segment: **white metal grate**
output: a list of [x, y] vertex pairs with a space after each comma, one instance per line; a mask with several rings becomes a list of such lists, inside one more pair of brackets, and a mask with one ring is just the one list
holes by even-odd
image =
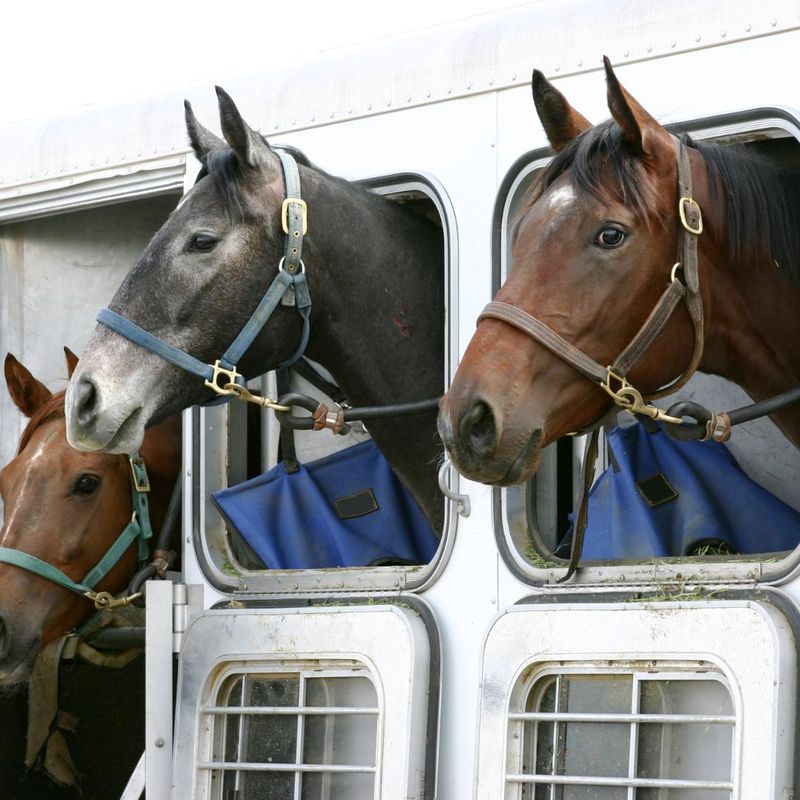
[[265, 797], [275, 800], [356, 800], [373, 797], [376, 771], [377, 733], [380, 716], [375, 688], [365, 670], [333, 670], [299, 669], [295, 671], [232, 673], [220, 683], [214, 704], [201, 708], [202, 720], [211, 728], [213, 747], [210, 760], [198, 764], [200, 770], [210, 770], [212, 785], [211, 796], [223, 800], [254, 800]]
[[509, 712], [509, 760], [506, 777], [511, 797], [527, 800], [727, 800], [732, 797], [736, 722], [730, 693], [720, 674], [694, 672], [646, 672], [633, 670], [626, 673], [541, 673], [521, 696], [522, 704]]

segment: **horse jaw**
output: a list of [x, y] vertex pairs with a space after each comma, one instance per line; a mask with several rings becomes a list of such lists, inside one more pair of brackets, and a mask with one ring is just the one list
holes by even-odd
[[164, 374], [170, 367], [158, 358], [108, 330], [98, 326], [69, 382], [65, 399], [66, 429], [68, 443], [78, 450], [128, 454], [136, 452], [142, 444], [145, 428], [161, 410], [164, 399], [163, 389], [174, 376]]

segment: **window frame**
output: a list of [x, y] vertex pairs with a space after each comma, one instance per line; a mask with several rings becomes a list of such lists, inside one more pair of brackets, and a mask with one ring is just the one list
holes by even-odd
[[210, 770], [198, 766], [210, 764], [217, 740], [212, 725], [208, 725], [202, 710], [214, 706], [215, 691], [232, 672], [271, 672], [282, 674], [305, 668], [341, 671], [343, 667], [352, 675], [369, 674], [376, 692], [379, 724], [376, 733], [375, 795], [390, 800], [412, 796], [430, 800], [435, 796], [440, 678], [440, 655], [438, 634], [429, 608], [406, 597], [401, 604], [384, 598], [376, 603], [360, 601], [300, 605], [248, 606], [231, 608], [229, 603], [202, 613], [192, 620], [183, 638], [175, 721], [174, 771], [193, 786], [185, 792], [196, 800], [210, 800], [215, 797]]
[[[211, 503], [210, 493], [227, 484], [227, 432], [230, 418], [226, 406], [191, 408], [184, 419], [184, 429], [191, 431], [184, 441], [184, 462], [192, 465], [192, 492], [188, 503], [184, 503], [184, 519], [189, 520], [192, 549], [203, 577], [214, 589], [224, 594], [275, 594], [319, 592], [351, 593], [381, 590], [421, 590], [437, 580], [447, 563], [454, 544], [458, 514], [454, 513], [453, 504], [444, 499], [445, 521], [439, 548], [429, 564], [410, 567], [397, 567], [290, 570], [251, 570], [238, 563], [230, 549], [224, 523]], [[365, 179], [357, 182], [373, 191], [385, 195], [398, 195], [410, 192], [424, 193], [433, 204], [441, 219], [444, 245], [445, 315], [445, 359], [443, 385], [447, 384], [451, 370], [451, 360], [457, 352], [457, 334], [453, 311], [457, 288], [458, 242], [454, 209], [444, 186], [431, 174], [407, 172]], [[454, 472], [450, 478], [451, 484], [457, 484], [458, 476]]]
[[[721, 582], [782, 582], [800, 570], [800, 543], [790, 554], [776, 561], [771, 553], [733, 557], [694, 557], [687, 567], [687, 558], [653, 559], [647, 562], [630, 559], [583, 562], [573, 582], [586, 584], [609, 583], [659, 584], [669, 580], [696, 583]], [[543, 543], [539, 531], [526, 518], [523, 531], [518, 520], [511, 520], [512, 509], [527, 508], [528, 483], [522, 487], [492, 488], [493, 527], [498, 550], [504, 562], [515, 577], [530, 585], [553, 586], [564, 573], [568, 562], [535, 549]], [[778, 131], [800, 142], [800, 118], [792, 109], [781, 107], [761, 107], [733, 113], [690, 119], [667, 125], [668, 129], [688, 133], [697, 140], [741, 140], [760, 132]], [[521, 184], [550, 161], [553, 153], [547, 148], [538, 148], [519, 157], [507, 172], [498, 189], [492, 223], [492, 295], [496, 294], [508, 270], [507, 239], [509, 216]], [[578, 501], [582, 437], [575, 437], [573, 451], [573, 511]], [[594, 474], [598, 477], [607, 465], [602, 445]], [[526, 554], [522, 549], [532, 541], [535, 552]]]
[[797, 782], [797, 740], [795, 736], [797, 714], [798, 614], [790, 600], [773, 591], [760, 593], [732, 592], [723, 599], [668, 602], [630, 595], [601, 593], [557, 599], [535, 594], [498, 615], [490, 626], [482, 647], [480, 685], [492, 689], [480, 693], [476, 796], [484, 800], [516, 800], [519, 793], [505, 782], [511, 755], [509, 715], [530, 677], [550, 668], [621, 672], [634, 663], [690, 674], [713, 671], [722, 676], [729, 690], [734, 714], [739, 721], [732, 753], [734, 785], [730, 800], [747, 800], [751, 797], [778, 797]]

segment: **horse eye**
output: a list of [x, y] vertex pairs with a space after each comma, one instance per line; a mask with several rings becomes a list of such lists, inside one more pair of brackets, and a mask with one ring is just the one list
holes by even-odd
[[610, 249], [618, 247], [623, 243], [626, 237], [625, 233], [617, 228], [608, 226], [602, 229], [595, 238], [594, 243], [605, 249]]
[[202, 252], [208, 252], [214, 249], [214, 248], [218, 240], [213, 236], [209, 234], [198, 234], [193, 237], [191, 245], [193, 249]]
[[89, 496], [96, 491], [100, 484], [100, 480], [97, 476], [90, 474], [81, 474], [73, 485], [72, 494], [84, 497]]

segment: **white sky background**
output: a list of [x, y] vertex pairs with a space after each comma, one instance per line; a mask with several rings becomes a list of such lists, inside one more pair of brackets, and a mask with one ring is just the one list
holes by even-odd
[[284, 60], [521, 4], [521, 0], [396, 0], [392, 2], [301, 0], [216, 0], [137, 0], [125, 3], [94, 0], [5, 0], [0, 15], [3, 37], [0, 46], [0, 124], [32, 117], [49, 117], [84, 105], [144, 97], [166, 87], [207, 79], [210, 85], [236, 74]]

